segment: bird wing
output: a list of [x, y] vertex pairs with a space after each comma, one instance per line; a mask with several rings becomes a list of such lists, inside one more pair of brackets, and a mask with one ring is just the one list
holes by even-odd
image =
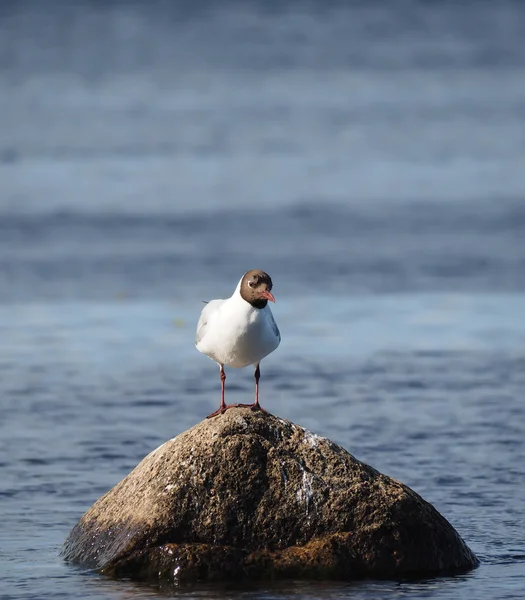
[[270, 324], [274, 333], [279, 340], [279, 343], [281, 340], [281, 335], [277, 325], [275, 321], [272, 313], [271, 312], [269, 313], [270, 319]]
[[207, 326], [213, 314], [217, 311], [219, 307], [225, 300], [220, 299], [216, 299], [208, 302], [202, 310], [197, 326], [195, 341], [195, 344], [198, 345], [205, 335]]

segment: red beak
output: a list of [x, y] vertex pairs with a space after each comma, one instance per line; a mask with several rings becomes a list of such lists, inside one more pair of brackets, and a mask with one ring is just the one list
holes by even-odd
[[275, 303], [275, 299], [273, 295], [270, 291], [266, 290], [262, 292], [261, 292], [260, 296], [270, 301]]

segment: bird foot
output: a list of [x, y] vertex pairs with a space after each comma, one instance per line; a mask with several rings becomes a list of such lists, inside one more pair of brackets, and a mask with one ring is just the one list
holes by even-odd
[[251, 404], [238, 404], [233, 406], [240, 407], [249, 408], [253, 411], [261, 411], [261, 412], [269, 414], [265, 409], [260, 406], [260, 404], [253, 403]]
[[227, 409], [239, 406], [236, 404], [231, 404], [229, 405], [221, 406], [221, 407], [206, 417], [207, 419], [215, 417], [220, 415], [224, 413]]

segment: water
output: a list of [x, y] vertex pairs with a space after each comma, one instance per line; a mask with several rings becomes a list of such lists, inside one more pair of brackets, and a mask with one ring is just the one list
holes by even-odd
[[[525, 412], [522, 395], [525, 383], [525, 129], [525, 9], [518, 1], [470, 6], [451, 3], [355, 3], [327, 8], [325, 4], [187, 4], [114, 2], [108, 3], [3, 3], [0, 22], [0, 598], [157, 598], [161, 591], [127, 582], [116, 582], [63, 564], [58, 553], [66, 535], [84, 511], [159, 444], [199, 421], [219, 404], [217, 367], [193, 348], [193, 335], [202, 300], [228, 295], [246, 268], [259, 267], [271, 272], [277, 301], [274, 312], [284, 338], [281, 347], [262, 364], [261, 400], [267, 409], [335, 440], [361, 459], [414, 488], [448, 518], [481, 559], [481, 567], [465, 576], [420, 582], [294, 583], [238, 588], [223, 586], [184, 588], [176, 595], [189, 598], [473, 598], [522, 598], [525, 592], [524, 492]], [[249, 402], [253, 384], [250, 370], [228, 371], [228, 400]]]

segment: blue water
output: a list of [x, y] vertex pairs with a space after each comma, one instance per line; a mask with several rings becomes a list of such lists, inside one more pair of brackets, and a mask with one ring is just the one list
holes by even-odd
[[[411, 486], [448, 518], [482, 561], [478, 569], [464, 576], [418, 582], [294, 583], [250, 587], [202, 586], [178, 590], [181, 598], [350, 598], [513, 599], [525, 596], [525, 465], [525, 168], [525, 8], [518, 2], [464, 4], [420, 2], [327, 5], [319, 3], [176, 4], [165, 2], [5, 2], [0, 9], [0, 598], [158, 598], [163, 592], [66, 566], [58, 555], [65, 537], [84, 511], [158, 445], [201, 420], [219, 404], [217, 367], [193, 348], [194, 329], [203, 300], [230, 295], [245, 269], [265, 268], [274, 279], [275, 316], [284, 339], [279, 349], [262, 363], [261, 401], [267, 409], [337, 441], [362, 460]], [[228, 371], [227, 400], [250, 402], [254, 383], [250, 370]]]

